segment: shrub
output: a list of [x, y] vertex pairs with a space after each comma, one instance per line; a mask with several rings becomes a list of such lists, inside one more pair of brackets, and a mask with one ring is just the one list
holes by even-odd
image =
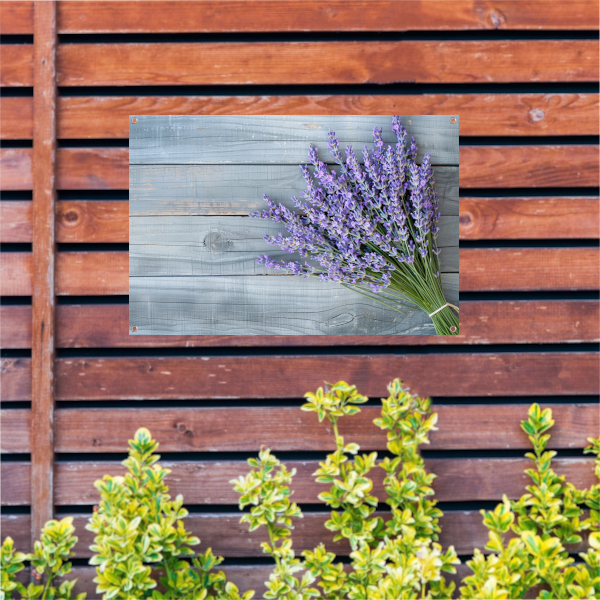
[[[418, 447], [429, 442], [428, 433], [436, 429], [437, 415], [431, 412], [431, 401], [409, 393], [397, 379], [388, 386], [389, 397], [382, 400], [382, 413], [374, 423], [386, 433], [389, 456], [378, 462], [376, 453], [360, 454], [359, 445], [344, 440], [338, 430], [338, 419], [356, 414], [367, 399], [345, 381], [307, 395], [303, 410], [316, 412], [320, 423], [327, 418], [332, 427], [336, 447], [314, 474], [318, 482], [330, 486], [318, 497], [332, 509], [326, 526], [336, 540], [347, 540], [351, 549], [349, 566], [342, 563], [322, 544], [296, 558], [292, 543], [293, 519], [302, 518], [301, 509], [291, 501], [293, 475], [267, 448], [248, 461], [252, 471], [232, 481], [240, 496], [240, 508], [251, 507], [241, 519], [252, 531], [265, 526], [270, 540], [261, 545], [275, 563], [264, 598], [288, 600], [321, 599], [368, 599], [452, 598], [457, 586], [443, 574], [454, 574], [459, 561], [453, 546], [444, 550], [438, 542], [440, 511], [433, 497], [433, 474], [427, 473]], [[600, 483], [581, 491], [554, 472], [550, 464], [556, 453], [547, 449], [553, 412], [533, 404], [522, 427], [533, 445], [533, 468], [526, 471], [533, 482], [519, 501], [506, 498], [492, 511], [481, 511], [489, 536], [485, 555], [478, 549], [467, 564], [472, 573], [463, 579], [459, 595], [465, 599], [523, 598], [535, 588], [539, 598], [599, 599], [600, 593]], [[184, 528], [185, 511], [181, 495], [172, 500], [164, 480], [169, 471], [158, 464], [157, 443], [143, 427], [130, 442], [126, 476], [107, 476], [95, 483], [102, 497], [86, 527], [96, 534], [91, 562], [96, 567], [98, 590], [106, 598], [224, 600], [250, 600], [255, 592], [242, 593], [220, 573], [212, 570], [223, 561], [209, 550], [196, 556], [192, 548], [200, 542]], [[49, 600], [83, 600], [85, 594], [73, 595], [74, 581], [63, 580], [71, 571], [72, 549], [77, 542], [71, 517], [47, 522], [32, 554], [15, 553], [13, 541], [7, 537], [1, 548], [0, 600], [19, 594], [21, 598]], [[384, 488], [390, 511], [387, 520], [374, 514], [379, 504], [369, 473], [378, 468], [384, 469]], [[27, 587], [15, 580], [27, 560], [31, 563], [36, 581]], [[588, 533], [589, 548], [577, 563], [565, 547], [581, 542]], [[586, 452], [596, 454], [596, 474], [600, 479], [600, 440], [591, 440]], [[586, 519], [583, 506], [590, 510]]]

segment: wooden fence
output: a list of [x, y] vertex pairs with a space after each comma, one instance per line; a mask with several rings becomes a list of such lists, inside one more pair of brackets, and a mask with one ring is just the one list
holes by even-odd
[[[384, 450], [385, 440], [370, 424], [388, 381], [400, 375], [418, 393], [432, 395], [441, 419], [425, 458], [439, 476], [434, 485], [445, 512], [443, 541], [465, 556], [486, 543], [478, 508], [523, 491], [526, 441], [518, 426], [532, 400], [552, 405], [557, 423], [550, 446], [558, 450], [557, 469], [582, 486], [591, 483], [591, 464], [581, 453], [587, 437], [598, 434], [598, 58], [598, 1], [585, 0], [375, 2], [329, 1], [92, 2], [0, 2], [2, 69], [1, 131], [2, 347], [2, 535], [13, 535], [21, 550], [28, 550], [42, 523], [53, 514], [76, 514], [78, 587], [94, 597], [93, 568], [86, 566], [90, 538], [83, 525], [97, 499], [92, 482], [106, 472], [117, 473], [127, 441], [138, 426], [147, 426], [161, 443], [173, 493], [183, 493], [192, 513], [188, 527], [225, 559], [226, 571], [240, 586], [260, 589], [269, 565], [261, 564], [260, 535], [249, 535], [239, 523], [229, 479], [245, 471], [244, 458], [266, 444], [297, 468], [296, 500], [307, 508], [294, 537], [298, 551], [323, 541], [342, 556], [348, 549], [322, 533], [324, 517], [310, 473], [332, 443], [314, 418], [298, 410], [303, 394], [327, 381], [348, 380], [374, 399], [362, 418], [347, 423], [346, 430], [365, 449]], [[155, 114], [396, 114], [460, 114], [460, 336], [129, 336], [128, 331], [128, 114]]]

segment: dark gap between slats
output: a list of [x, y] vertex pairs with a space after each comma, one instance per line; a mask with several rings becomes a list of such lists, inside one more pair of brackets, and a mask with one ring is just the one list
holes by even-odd
[[[133, 408], [137, 409], [222, 408], [299, 408], [307, 401], [303, 398], [296, 399], [277, 399], [199, 400], [195, 399], [189, 400], [182, 399], [176, 400], [94, 400], [56, 401], [56, 409], [128, 409]], [[508, 396], [460, 397], [432, 397], [434, 408], [444, 405], [486, 405], [491, 406], [509, 404], [523, 407], [525, 409], [535, 402], [542, 404], [600, 404], [600, 395], [566, 396], [524, 396], [512, 397]], [[374, 407], [381, 407], [381, 396], [373, 396], [361, 406]], [[8, 402], [0, 404], [1, 408], [8, 408], [14, 405], [20, 405], [14, 408], [26, 408], [30, 407], [30, 402]]]
[[78, 358], [135, 357], [144, 358], [169, 356], [174, 357], [186, 357], [203, 356], [207, 357], [282, 356], [351, 356], [384, 355], [475, 354], [517, 353], [522, 354], [557, 353], [581, 353], [598, 352], [599, 347], [597, 343], [560, 344], [499, 344], [458, 346], [404, 346], [400, 343], [396, 346], [380, 346], [370, 345], [366, 346], [306, 347], [268, 347], [246, 348], [223, 347], [209, 348], [123, 348], [56, 348], [57, 358]]
[[32, 191], [0, 191], [0, 201], [25, 200], [32, 200]]
[[27, 515], [31, 514], [31, 506], [0, 506], [0, 514], [5, 515], [23, 515], [23, 514]]
[[[1, 94], [2, 97], [33, 97], [33, 87], [2, 87]], [[0, 40], [4, 37], [0, 36]], [[0, 41], [0, 45], [3, 42]]]
[[[135, 43], [162, 43], [267, 42], [281, 43], [286, 42], [324, 42], [355, 41], [359, 42], [376, 41], [401, 41], [405, 40], [424, 41], [489, 41], [498, 40], [502, 41], [517, 40], [598, 40], [598, 31], [592, 29], [585, 31], [561, 31], [509, 30], [501, 29], [499, 30], [465, 31], [411, 31], [395, 32], [385, 31], [361, 32], [357, 31], [345, 32], [334, 31], [328, 32], [309, 32], [303, 31], [267, 32], [179, 33], [91, 33], [59, 34], [58, 39], [60, 44], [91, 44], [95, 43], [112, 44]], [[25, 38], [34, 36], [17, 36]]]
[[0, 37], [0, 45], [9, 44], [34, 44], [34, 38], [33, 34], [2, 34]]
[[587, 290], [573, 291], [565, 290], [563, 291], [516, 292], [515, 291], [503, 292], [494, 291], [492, 292], [460, 292], [460, 301], [516, 301], [520, 300], [525, 301], [539, 300], [543, 301], [560, 300], [599, 300], [599, 291]]
[[589, 135], [554, 135], [550, 136], [480, 136], [459, 136], [459, 147], [468, 146], [510, 145], [530, 145], [534, 146], [545, 145], [597, 145], [600, 141], [599, 136]]
[[33, 140], [0, 140], [0, 148], [33, 148]]
[[106, 200], [125, 201], [129, 201], [129, 190], [57, 190], [57, 200], [95, 200], [102, 201]]
[[31, 409], [31, 401], [10, 401], [8, 402], [0, 402], [0, 410], [16, 410]]
[[110, 252], [124, 251], [129, 252], [129, 243], [121, 242], [102, 243], [98, 242], [85, 242], [67, 243], [64, 242], [56, 244], [58, 252], [89, 252], [93, 251]]
[[598, 247], [600, 244], [600, 240], [596, 239], [554, 239], [514, 240], [459, 240], [459, 248], [463, 249], [468, 248], [545, 248], [586, 247]]
[[21, 453], [17, 454], [2, 454], [0, 458], [0, 462], [29, 462], [31, 459], [31, 454], [27, 453]]
[[31, 358], [31, 349], [0, 349], [0, 358]]
[[2, 296], [0, 299], [0, 306], [9, 305], [32, 305], [32, 296]]
[[[227, 461], [239, 461], [244, 466], [248, 458], [258, 455], [260, 448], [258, 444], [255, 451], [193, 452], [189, 451], [175, 452], [159, 452], [161, 459], [161, 463], [175, 462], [196, 463], [204, 462], [211, 463]], [[429, 451], [421, 449], [421, 454], [424, 458], [441, 459], [451, 461], [456, 459], [473, 458], [503, 459], [508, 458], [523, 458], [528, 448], [513, 450], [451, 450]], [[72, 453], [55, 453], [55, 462], [60, 463], [87, 462], [120, 462], [128, 457], [126, 452], [110, 453], [76, 452]], [[276, 456], [283, 462], [300, 461], [324, 461], [330, 452], [324, 451], [275, 451]], [[584, 457], [583, 448], [577, 449], [563, 449], [555, 450], [558, 458], [577, 457]], [[367, 447], [361, 447], [360, 453], [376, 451], [379, 459], [387, 457], [392, 458], [396, 456], [390, 452]], [[24, 461], [28, 455], [24, 454], [2, 455], [9, 456], [14, 461]], [[550, 441], [549, 448], [553, 448]]]
[[61, 96], [237, 96], [290, 95], [363, 95], [442, 94], [531, 93], [581, 93], [598, 94], [598, 84], [585, 82], [527, 82], [525, 83], [482, 83], [436, 84], [399, 83], [387, 84], [351, 84], [249, 85], [241, 84], [237, 85], [127, 86], [95, 86], [59, 87], [58, 91]]
[[504, 197], [598, 197], [600, 194], [600, 188], [596, 187], [584, 187], [580, 188], [574, 187], [567, 187], [559, 188], [553, 187], [551, 188], [469, 188], [471, 189], [460, 188], [459, 192], [461, 197], [499, 198]]
[[12, 242], [2, 242], [0, 245], [0, 251], [9, 253], [10, 252], [32, 252], [32, 243]]

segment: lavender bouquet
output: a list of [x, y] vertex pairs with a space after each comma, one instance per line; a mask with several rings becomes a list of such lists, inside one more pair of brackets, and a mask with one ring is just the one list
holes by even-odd
[[267, 242], [319, 264], [277, 261], [266, 255], [257, 257], [259, 264], [303, 277], [318, 276], [325, 282], [333, 281], [379, 302], [396, 311], [421, 310], [431, 316], [437, 335], [458, 335], [458, 308], [446, 301], [442, 287], [436, 239], [439, 231], [437, 223], [440, 216], [429, 154], [424, 155], [421, 165], [416, 164], [417, 147], [413, 136], [411, 146], [407, 148], [407, 132], [397, 115], [392, 120], [392, 129], [398, 140], [397, 145], [384, 147], [381, 128], [374, 128], [374, 149], [370, 153], [366, 145], [363, 151], [364, 165], [359, 164], [350, 145], [346, 149], [346, 163], [342, 159], [335, 132], [329, 132], [329, 148], [341, 170], [340, 174], [328, 169], [317, 156], [318, 148], [309, 145], [309, 160], [315, 168], [312, 175], [307, 166], [301, 166], [307, 189], [300, 200], [293, 197], [294, 204], [303, 214], [297, 213], [264, 197], [269, 209], [252, 213], [250, 217], [271, 219], [283, 222], [290, 237], [264, 235]]

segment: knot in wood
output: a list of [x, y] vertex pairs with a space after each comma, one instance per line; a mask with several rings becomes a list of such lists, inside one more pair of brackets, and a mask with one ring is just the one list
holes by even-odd
[[460, 214], [459, 219], [460, 224], [464, 225], [468, 225], [472, 222], [472, 218], [470, 214], [468, 213], [464, 213]]
[[177, 425], [176, 423], [176, 428], [179, 433], [184, 433], [187, 431], [187, 427], [185, 423], [178, 423]]
[[218, 231], [211, 231], [204, 240], [204, 243], [207, 249], [212, 253], [222, 253], [228, 250], [232, 246], [232, 242], [226, 238], [226, 237], [222, 232]]
[[542, 121], [545, 117], [545, 113], [543, 110], [539, 109], [531, 109], [529, 112], [531, 122], [537, 122]]
[[74, 224], [75, 223], [79, 220], [79, 216], [78, 212], [72, 209], [71, 209], [64, 213], [63, 215], [63, 219], [66, 223], [70, 224]]

